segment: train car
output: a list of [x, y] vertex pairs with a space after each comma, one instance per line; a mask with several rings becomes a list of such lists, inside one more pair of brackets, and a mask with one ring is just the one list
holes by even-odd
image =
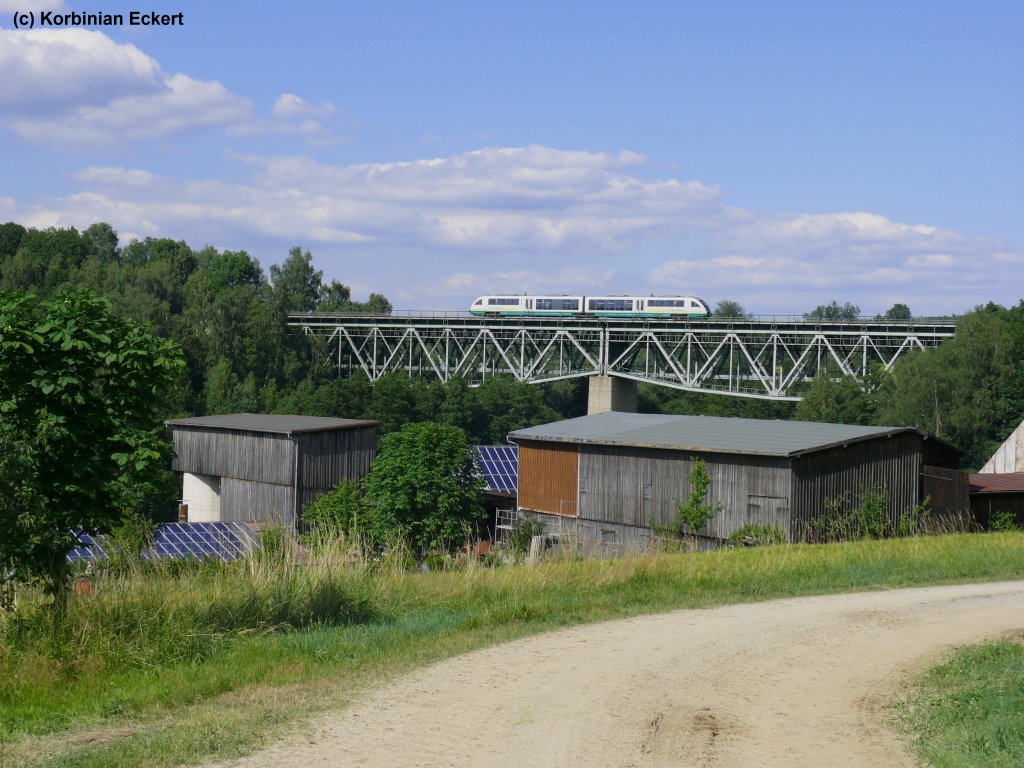
[[621, 296], [585, 297], [585, 314], [606, 317], [668, 318], [673, 317], [705, 317], [710, 315], [710, 309], [704, 301], [696, 297], [666, 296]]
[[476, 299], [470, 308], [470, 314], [484, 316], [574, 316], [583, 314], [584, 296], [526, 296], [494, 295], [480, 297]]
[[635, 318], [663, 318], [682, 317], [699, 318], [709, 316], [711, 311], [707, 303], [698, 297], [666, 296], [567, 296], [492, 295], [477, 298], [470, 308], [471, 314], [479, 316], [589, 316]]

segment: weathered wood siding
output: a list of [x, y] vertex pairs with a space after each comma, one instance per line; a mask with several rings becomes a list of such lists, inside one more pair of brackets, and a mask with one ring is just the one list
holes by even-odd
[[296, 447], [298, 447], [298, 497], [300, 514], [305, 505], [346, 478], [358, 481], [367, 475], [376, 450], [376, 425], [369, 425], [342, 429], [295, 433], [294, 438], [281, 433], [180, 426], [173, 428], [174, 457], [172, 468], [193, 474], [209, 475], [221, 478], [221, 519], [227, 521], [275, 521], [287, 527], [294, 526], [295, 500]]
[[862, 489], [877, 486], [885, 491], [888, 501], [887, 515], [890, 523], [896, 523], [901, 515], [919, 502], [919, 477], [922, 464], [922, 438], [919, 434], [904, 433], [820, 451], [793, 458], [793, 513], [790, 532], [793, 540], [801, 540], [805, 537], [811, 520], [824, 512], [826, 500], [847, 498], [851, 507], [857, 507]]
[[552, 443], [537, 441], [521, 441], [519, 448], [519, 483], [518, 504], [520, 509], [559, 515], [575, 516], [577, 511], [578, 491], [578, 466], [579, 456], [576, 445]]
[[637, 527], [675, 526], [677, 500], [684, 504], [690, 491], [691, 455], [703, 459], [712, 481], [706, 499], [710, 503], [721, 503], [725, 509], [714, 518], [704, 531], [707, 535], [725, 537], [747, 523], [777, 524], [786, 532], [790, 526], [790, 491], [789, 460], [784, 458], [722, 454], [703, 454], [679, 451], [609, 446], [585, 445], [580, 447], [580, 518]]
[[257, 482], [235, 478], [225, 477], [221, 483], [221, 519], [225, 521], [252, 522], [275, 522], [289, 529], [293, 523], [293, 511], [294, 499], [293, 490], [290, 485]]
[[299, 445], [299, 488], [320, 491], [331, 489], [344, 479], [359, 480], [367, 475], [376, 452], [377, 432], [375, 424], [368, 426], [337, 430], [301, 433], [296, 435]]
[[979, 493], [971, 494], [970, 499], [971, 511], [975, 522], [983, 528], [990, 529], [993, 517], [998, 513], [1008, 512], [1013, 514], [1016, 524], [1020, 527], [1024, 527], [1024, 493]]
[[969, 474], [961, 471], [925, 465], [921, 467], [920, 482], [921, 486], [920, 499], [929, 498], [930, 516], [937, 521], [947, 521], [955, 526], [968, 524], [971, 512], [970, 487]]
[[294, 442], [285, 434], [175, 426], [173, 430], [173, 442], [175, 453], [172, 468], [179, 471], [287, 485], [291, 485], [294, 471]]

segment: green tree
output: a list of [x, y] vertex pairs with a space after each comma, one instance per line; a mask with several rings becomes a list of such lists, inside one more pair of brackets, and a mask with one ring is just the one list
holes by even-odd
[[798, 420], [831, 423], [868, 425], [876, 423], [877, 405], [875, 391], [878, 385], [877, 375], [871, 376], [869, 381], [864, 383], [845, 377], [834, 378], [830, 371], [823, 369], [817, 375], [795, 409], [794, 418]]
[[108, 302], [80, 289], [43, 301], [36, 297], [0, 292], [0, 440], [11, 456], [1, 474], [0, 498], [21, 500], [1, 506], [0, 570], [12, 570], [19, 578], [40, 578], [60, 614], [65, 604], [68, 568], [64, 555], [76, 544], [73, 528], [94, 534], [108, 532], [128, 514], [140, 507], [156, 489], [154, 479], [171, 452], [157, 417], [183, 365], [177, 343], [157, 338], [135, 322], [114, 314]]
[[456, 427], [427, 422], [406, 425], [398, 432], [383, 436], [380, 441], [378, 454], [364, 483], [367, 504], [371, 511], [371, 533], [378, 542], [386, 542], [390, 537], [401, 536], [421, 553], [437, 548], [449, 550], [464, 542], [484, 516], [481, 491], [484, 484], [478, 474], [464, 432]]
[[697, 534], [704, 530], [713, 518], [722, 511], [724, 507], [721, 503], [709, 503], [705, 500], [712, 481], [704, 460], [691, 455], [690, 491], [686, 503], [681, 505], [677, 500], [676, 518], [679, 525], [688, 528], [692, 533]]
[[813, 310], [804, 314], [805, 319], [812, 320], [826, 320], [831, 321], [854, 320], [858, 318], [860, 314], [860, 307], [849, 303], [839, 305], [837, 301], [833, 300], [831, 304], [818, 306]]
[[358, 484], [351, 480], [345, 479], [327, 493], [318, 497], [304, 509], [301, 520], [311, 533], [322, 538], [332, 538], [341, 535], [347, 536], [358, 534], [360, 526], [366, 524], [366, 510]]
[[270, 270], [270, 279], [273, 286], [274, 295], [286, 312], [309, 312], [315, 309], [320, 299], [323, 272], [313, 268], [311, 253], [296, 246], [291, 249], [287, 258], [282, 265], [271, 265]]
[[913, 316], [911, 310], [907, 304], [900, 303], [896, 303], [885, 312], [883, 316], [885, 320], [901, 321], [910, 320]]
[[714, 308], [713, 315], [718, 318], [747, 318], [751, 316], [740, 303], [729, 299], [723, 299], [718, 302]]

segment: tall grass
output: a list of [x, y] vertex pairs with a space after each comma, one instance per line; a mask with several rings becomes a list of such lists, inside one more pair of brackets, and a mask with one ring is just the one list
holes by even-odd
[[[1024, 577], [1024, 534], [1009, 533], [739, 549], [683, 554], [658, 554], [601, 560], [555, 559], [532, 566], [485, 567], [472, 559], [460, 568], [431, 573], [408, 572], [400, 549], [382, 564], [352, 558], [348, 549], [321, 545], [307, 555], [287, 549], [235, 565], [143, 566], [119, 577], [102, 576], [91, 593], [74, 597], [63, 629], [53, 634], [39, 602], [25, 601], [18, 615], [0, 621], [0, 749], [16, 764], [45, 764], [32, 760], [52, 748], [66, 765], [146, 764], [169, 765], [212, 755], [224, 758], [250, 748], [294, 717], [342, 702], [359, 683], [474, 648], [561, 626], [663, 610], [853, 590]], [[71, 748], [63, 733], [127, 723], [139, 731], [102, 746]]]

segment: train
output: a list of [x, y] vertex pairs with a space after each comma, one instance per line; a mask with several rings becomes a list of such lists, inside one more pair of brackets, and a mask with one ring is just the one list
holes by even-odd
[[470, 307], [470, 313], [477, 316], [591, 316], [633, 318], [671, 318], [675, 317], [702, 318], [712, 314], [708, 304], [701, 298], [690, 296], [652, 296], [582, 296], [488, 295], [477, 298]]

